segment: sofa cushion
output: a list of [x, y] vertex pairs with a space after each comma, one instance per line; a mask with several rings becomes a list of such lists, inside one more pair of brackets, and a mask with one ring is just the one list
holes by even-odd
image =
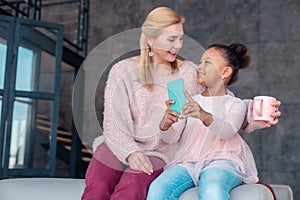
[[[265, 186], [260, 184], [246, 184], [238, 187], [232, 190], [230, 196], [231, 194], [231, 200], [273, 200], [273, 196], [271, 191]], [[272, 184], [269, 186], [271, 186], [276, 196], [277, 200], [293, 200], [293, 193], [291, 187], [287, 185], [276, 184]], [[179, 199], [180, 200], [192, 200], [190, 199], [197, 200], [198, 198], [198, 188], [195, 187], [188, 190], [183, 193]]]
[[[17, 199], [26, 200], [79, 200], [84, 189], [85, 185], [84, 179], [60, 178], [16, 178], [14, 179], [8, 179], [0, 180], [0, 199], [7, 200], [13, 200]], [[272, 194], [268, 188], [262, 185], [258, 184], [246, 184], [236, 188], [231, 191], [231, 200], [273, 200]], [[276, 195], [278, 200], [293, 200], [293, 196], [292, 191], [290, 187], [286, 185], [271, 185]], [[197, 188], [191, 188], [182, 194], [179, 200], [198, 200], [198, 193]]]
[[[229, 199], [234, 200], [273, 200], [273, 196], [271, 192], [266, 186], [258, 184], [246, 184], [238, 187], [232, 190], [230, 196], [232, 197]], [[195, 187], [188, 190], [183, 193], [179, 199], [180, 200], [192, 200], [190, 199], [197, 200], [198, 198], [198, 188]]]
[[19, 178], [15, 179], [6, 179], [0, 181], [0, 200], [15, 200], [17, 199], [26, 200], [79, 200], [83, 191], [85, 184], [84, 179], [78, 179], [56, 178]]

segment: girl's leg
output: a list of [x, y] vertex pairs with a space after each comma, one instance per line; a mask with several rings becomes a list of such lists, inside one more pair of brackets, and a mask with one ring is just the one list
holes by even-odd
[[202, 200], [229, 200], [230, 198], [230, 191], [234, 188], [242, 184], [242, 181], [237, 177], [228, 171], [220, 168], [217, 168], [213, 167], [215, 168], [210, 168], [203, 171], [200, 176], [199, 189], [199, 199]]
[[194, 187], [194, 185], [193, 181], [188, 172], [185, 168], [179, 165], [175, 165], [168, 168], [155, 180], [154, 180], [150, 186], [148, 193], [147, 200], [177, 200], [182, 193], [186, 190], [190, 188]]
[[119, 181], [121, 176], [123, 173], [123, 166], [120, 162], [112, 153], [104, 143], [97, 148], [92, 159], [89, 164], [86, 174], [85, 178], [86, 182], [86, 186], [82, 195], [81, 200], [109, 200], [110, 196], [113, 192], [115, 187]]
[[157, 169], [151, 175], [145, 174], [147, 173], [138, 172], [129, 168], [124, 172], [120, 180], [118, 185], [115, 187], [115, 191], [114, 192], [111, 196], [111, 200], [145, 200], [147, 195], [147, 191], [150, 184], [163, 170], [164, 165], [165, 167], [165, 162], [159, 158], [155, 157], [149, 157], [154, 169]]

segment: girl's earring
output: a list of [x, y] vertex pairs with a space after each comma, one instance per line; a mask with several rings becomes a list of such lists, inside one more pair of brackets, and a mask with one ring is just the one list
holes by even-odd
[[149, 47], [149, 54], [148, 52], [149, 57], [153, 57], [152, 47]]
[[221, 78], [222, 78], [223, 81], [225, 78], [223, 75], [227, 72], [225, 70], [222, 74]]

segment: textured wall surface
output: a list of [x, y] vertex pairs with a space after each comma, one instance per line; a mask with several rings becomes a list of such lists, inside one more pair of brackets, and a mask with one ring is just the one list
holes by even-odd
[[160, 1], [138, 0], [112, 0], [108, 1], [96, 0], [91, 0], [90, 11], [89, 46], [90, 51], [98, 44], [113, 35], [132, 28], [138, 28], [149, 11], [158, 6], [168, 6], [178, 11], [186, 17], [185, 33], [197, 41], [205, 47], [210, 44], [218, 42], [223, 43], [241, 42], [247, 45], [252, 56], [252, 66], [241, 72], [239, 82], [231, 88], [239, 98], [252, 98], [257, 95], [273, 95], [282, 102], [281, 110], [282, 114], [279, 124], [270, 128], [256, 131], [248, 135], [241, 133], [253, 150], [259, 171], [260, 180], [267, 183], [289, 184], [293, 189], [295, 199], [300, 199], [300, 189], [297, 184], [300, 180], [300, 137], [299, 133], [300, 127], [300, 91], [298, 87], [300, 83], [300, 70], [299, 66], [300, 60], [300, 22], [300, 0], [262, 0], [171, 0]]

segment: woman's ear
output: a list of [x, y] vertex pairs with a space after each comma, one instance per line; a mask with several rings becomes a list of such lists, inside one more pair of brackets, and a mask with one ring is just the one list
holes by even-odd
[[153, 38], [149, 37], [147, 37], [147, 43], [149, 47], [152, 47], [153, 45]]

